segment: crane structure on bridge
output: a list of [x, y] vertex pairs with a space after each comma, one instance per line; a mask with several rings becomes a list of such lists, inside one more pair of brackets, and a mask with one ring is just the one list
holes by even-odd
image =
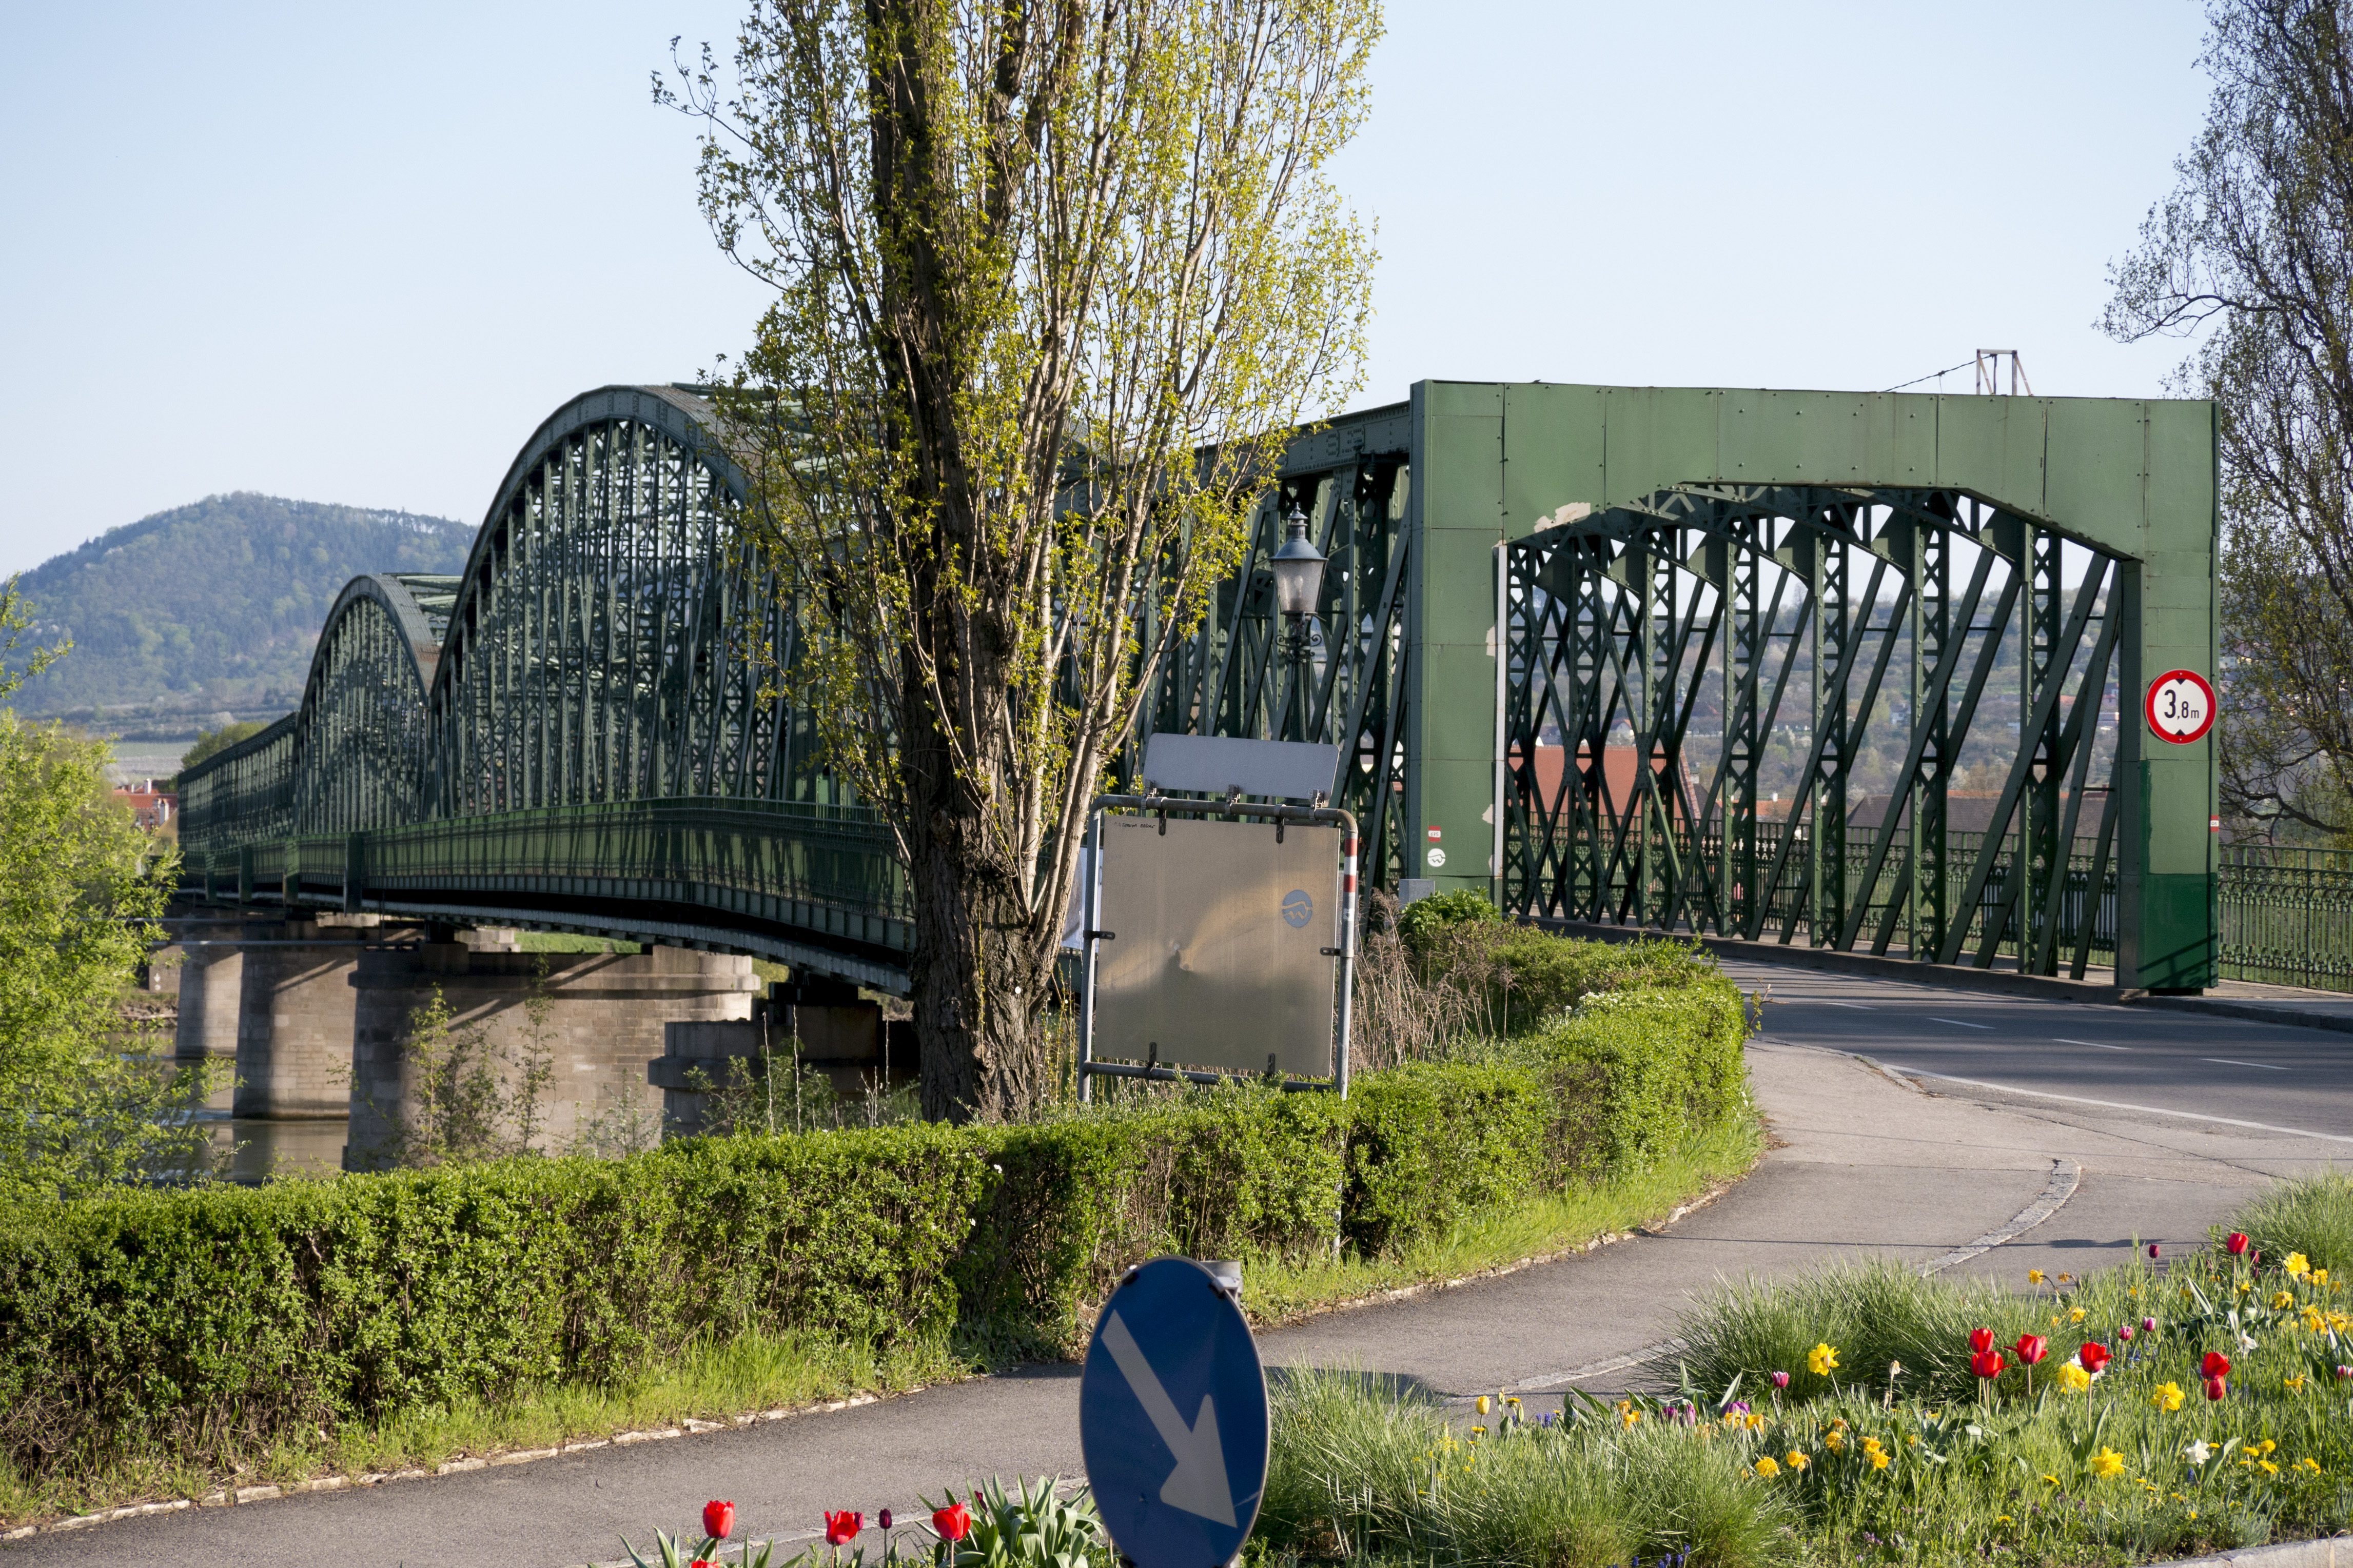
[[[2172, 745], [2139, 721], [2140, 687], [2164, 671], [2215, 669], [2214, 410], [2198, 402], [1430, 383], [1409, 398], [1302, 430], [1259, 508], [1250, 557], [1155, 679], [1125, 773], [1153, 731], [1324, 741], [1339, 748], [1331, 798], [1362, 823], [1370, 882], [1486, 889], [1511, 912], [2054, 972], [2109, 962], [2122, 984], [2190, 990], [2211, 983], [2216, 961], [2213, 740]], [[187, 896], [558, 930], [751, 952], [899, 992], [913, 925], [890, 827], [828, 773], [810, 718], [776, 689], [795, 650], [791, 600], [735, 526], [749, 492], [702, 390], [607, 386], [565, 403], [522, 446], [458, 577], [362, 576], [330, 612], [298, 710], [182, 777]], [[1301, 679], [1289, 679], [1268, 562], [1296, 510], [1328, 562]]]

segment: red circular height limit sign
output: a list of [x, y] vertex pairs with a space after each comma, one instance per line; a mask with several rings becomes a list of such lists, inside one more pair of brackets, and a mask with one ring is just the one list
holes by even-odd
[[2189, 744], [2204, 737], [2214, 721], [2217, 702], [2211, 684], [2191, 669], [2174, 669], [2159, 676], [2147, 688], [2145, 710], [2149, 729], [2161, 739], [2178, 744]]

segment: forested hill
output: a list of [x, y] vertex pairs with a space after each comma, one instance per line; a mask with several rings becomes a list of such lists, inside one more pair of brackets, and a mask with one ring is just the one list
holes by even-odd
[[28, 714], [70, 714], [95, 708], [143, 710], [149, 713], [285, 710], [298, 702], [311, 651], [328, 610], [349, 578], [366, 572], [457, 573], [476, 530], [449, 520], [238, 492], [164, 511], [110, 531], [25, 574], [20, 584], [45, 644], [69, 634], [74, 650], [17, 694], [15, 705]]

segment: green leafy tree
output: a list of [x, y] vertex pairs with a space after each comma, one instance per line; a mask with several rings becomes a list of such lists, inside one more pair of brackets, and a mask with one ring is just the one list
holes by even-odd
[[[187, 1114], [215, 1085], [198, 1072], [164, 1070], [122, 1049], [118, 995], [146, 955], [177, 867], [174, 853], [142, 831], [106, 786], [109, 748], [0, 708], [0, 1204], [82, 1193], [107, 1184], [200, 1173], [208, 1163], [208, 1133]], [[31, 621], [13, 579], [0, 593], [0, 663], [15, 673], [0, 677], [0, 698], [64, 654], [63, 646], [19, 650]]]
[[200, 732], [197, 741], [181, 758], [182, 770], [191, 769], [235, 745], [262, 732], [268, 726], [259, 721], [249, 721], [233, 722], [215, 730]]
[[2176, 376], [2175, 391], [2217, 402], [2224, 523], [2222, 707], [2218, 732], [2224, 808], [2241, 820], [2343, 836], [2353, 823], [2353, 62], [2344, 10], [2332, 0], [2211, 0], [2202, 65], [2214, 84], [2201, 135], [2176, 166], [2177, 186], [2147, 217], [2137, 249], [2110, 270], [2114, 294], [2102, 325], [2118, 340], [2204, 332]]
[[1087, 811], [1158, 659], [1192, 628], [1246, 542], [1246, 514], [1273, 481], [1277, 457], [1301, 415], [1337, 405], [1356, 388], [1373, 250], [1325, 171], [1366, 113], [1366, 60], [1381, 27], [1378, 0], [754, 0], [726, 69], [709, 48], [655, 93], [703, 122], [701, 202], [723, 250], [775, 292], [723, 405], [758, 495], [748, 527], [792, 595], [800, 642], [779, 679], [816, 713], [834, 767], [892, 819], [912, 879], [915, 932], [912, 973], [924, 1113], [937, 1119], [1017, 1110], [1048, 1090], [1038, 1030]]

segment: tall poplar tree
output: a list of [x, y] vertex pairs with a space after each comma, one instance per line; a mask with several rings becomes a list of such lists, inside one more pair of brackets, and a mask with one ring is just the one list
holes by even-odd
[[784, 689], [816, 713], [832, 766], [891, 817], [913, 884], [915, 935], [912, 971], [925, 1114], [954, 1119], [1014, 1110], [1041, 1091], [1035, 1029], [1054, 963], [1087, 813], [1161, 657], [1197, 626], [1217, 582], [1233, 570], [1293, 424], [1338, 405], [1356, 389], [1373, 258], [1369, 235], [1333, 186], [1328, 166], [1366, 112], [1366, 63], [1381, 25], [1378, 0], [756, 0], [725, 64], [708, 47], [656, 95], [702, 120], [701, 203], [723, 249], [776, 293], [723, 404], [757, 490], [747, 528], [794, 597], [800, 644], [779, 669]]

